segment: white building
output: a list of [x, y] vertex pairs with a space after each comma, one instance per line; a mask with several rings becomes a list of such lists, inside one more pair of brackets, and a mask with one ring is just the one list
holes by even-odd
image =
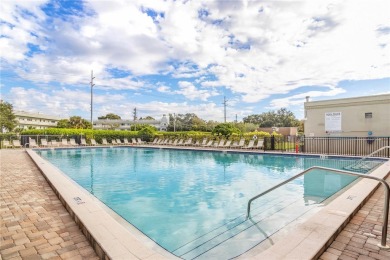
[[62, 119], [62, 118], [54, 116], [46, 115], [39, 113], [33, 113], [22, 111], [14, 111], [14, 115], [16, 116], [16, 121], [18, 122], [16, 128], [27, 129], [31, 128], [36, 129], [40, 129], [53, 128], [57, 126], [58, 121]]
[[328, 136], [365, 137], [369, 136], [386, 137], [390, 136], [390, 94], [378, 95], [359, 97], [319, 101], [309, 101], [309, 96], [304, 104], [305, 112], [305, 124], [304, 126], [305, 136], [317, 136], [315, 137]]
[[162, 115], [164, 116], [159, 120], [136, 120], [120, 119], [112, 120], [108, 119], [98, 120], [93, 121], [93, 128], [96, 129], [105, 129], [126, 130], [130, 130], [132, 125], [141, 124], [145, 124], [150, 125], [155, 127], [161, 131], [166, 131], [169, 124], [169, 119], [166, 115]]

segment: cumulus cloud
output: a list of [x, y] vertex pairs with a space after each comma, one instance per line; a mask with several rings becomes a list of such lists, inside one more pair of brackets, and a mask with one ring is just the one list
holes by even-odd
[[[385, 0], [309, 1], [223, 1], [216, 0], [184, 1], [165, 0], [145, 1], [139, 0], [83, 1], [79, 10], [59, 16], [43, 9], [49, 1], [16, 1], [4, 0], [0, 6], [2, 15], [0, 26], [2, 36], [0, 41], [2, 68], [9, 68], [21, 78], [37, 84], [48, 84], [54, 82], [69, 89], [76, 85], [88, 85], [90, 72], [94, 70], [97, 88], [114, 91], [128, 90], [153, 91], [173, 95], [179, 94], [191, 101], [207, 102], [210, 98], [218, 95], [217, 88], [224, 88], [239, 98], [240, 102], [253, 104], [279, 94], [291, 96], [276, 99], [269, 103], [270, 108], [303, 103], [301, 95], [322, 96], [335, 96], [343, 91], [338, 85], [341, 80], [361, 80], [387, 78], [390, 67], [390, 24], [387, 11], [390, 7], [390, 2]], [[303, 86], [316, 86], [327, 88], [303, 94], [289, 94]], [[150, 79], [155, 75], [162, 84], [155, 84]], [[119, 76], [112, 69], [124, 71], [128, 74]]]

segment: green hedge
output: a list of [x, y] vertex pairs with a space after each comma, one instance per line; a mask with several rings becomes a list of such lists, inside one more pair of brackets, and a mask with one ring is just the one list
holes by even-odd
[[[99, 143], [101, 143], [103, 138], [105, 138], [110, 142], [114, 139], [122, 139], [127, 138], [130, 142], [131, 138], [140, 138], [145, 141], [151, 141], [155, 138], [159, 138], [166, 139], [166, 138], [173, 139], [177, 138], [182, 139], [192, 138], [194, 142], [198, 140], [200, 141], [205, 138], [212, 139], [219, 141], [221, 139], [226, 137], [213, 135], [211, 132], [185, 131], [177, 132], [159, 132], [157, 131], [153, 133], [153, 136], [143, 136], [141, 131], [128, 131], [106, 130], [78, 129], [50, 128], [48, 129], [38, 129], [24, 130], [20, 135], [54, 135], [67, 137], [77, 135], [82, 135], [86, 138], [87, 142], [90, 142], [90, 139], [95, 139]], [[251, 133], [239, 134], [233, 134], [229, 139], [233, 141], [237, 141], [241, 139], [241, 138], [245, 138], [247, 142], [255, 136], [260, 139], [272, 136], [266, 132], [249, 132]], [[15, 136], [15, 134], [8, 134], [11, 136]], [[275, 132], [274, 135], [278, 136]]]

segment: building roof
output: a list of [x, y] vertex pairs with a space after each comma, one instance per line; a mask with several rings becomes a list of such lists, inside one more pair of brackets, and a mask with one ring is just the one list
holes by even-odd
[[364, 103], [368, 104], [371, 103], [375, 104], [382, 103], [389, 103], [390, 105], [390, 94], [383, 94], [381, 95], [364, 96], [358, 97], [354, 97], [328, 100], [314, 101], [305, 102], [304, 104], [305, 108], [316, 107], [322, 107], [322, 106], [326, 107], [343, 105], [344, 106], [348, 106], [361, 105]]
[[18, 117], [27, 117], [36, 118], [45, 119], [54, 120], [58, 120], [65, 119], [57, 116], [47, 115], [39, 113], [34, 113], [23, 111], [14, 111], [14, 115]]

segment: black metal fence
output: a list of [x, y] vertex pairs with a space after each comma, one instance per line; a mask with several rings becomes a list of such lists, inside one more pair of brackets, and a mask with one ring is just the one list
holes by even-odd
[[[300, 152], [312, 154], [340, 155], [361, 156], [365, 156], [385, 146], [390, 146], [390, 137], [316, 137], [294, 136], [273, 136], [264, 138], [264, 150], [269, 151], [294, 152]], [[390, 158], [390, 151], [388, 149], [379, 152], [374, 156]]]
[[[302, 151], [306, 153], [318, 154], [337, 155], [342, 155], [363, 156], [367, 155], [385, 146], [390, 146], [390, 137], [302, 137], [303, 148]], [[375, 156], [380, 157], [385, 157], [390, 158], [390, 153], [389, 149], [386, 149], [377, 153]]]
[[297, 152], [301, 151], [302, 143], [301, 144], [302, 140], [301, 137], [297, 136], [273, 136], [269, 137], [264, 137], [264, 150], [272, 151], [291, 152]]

